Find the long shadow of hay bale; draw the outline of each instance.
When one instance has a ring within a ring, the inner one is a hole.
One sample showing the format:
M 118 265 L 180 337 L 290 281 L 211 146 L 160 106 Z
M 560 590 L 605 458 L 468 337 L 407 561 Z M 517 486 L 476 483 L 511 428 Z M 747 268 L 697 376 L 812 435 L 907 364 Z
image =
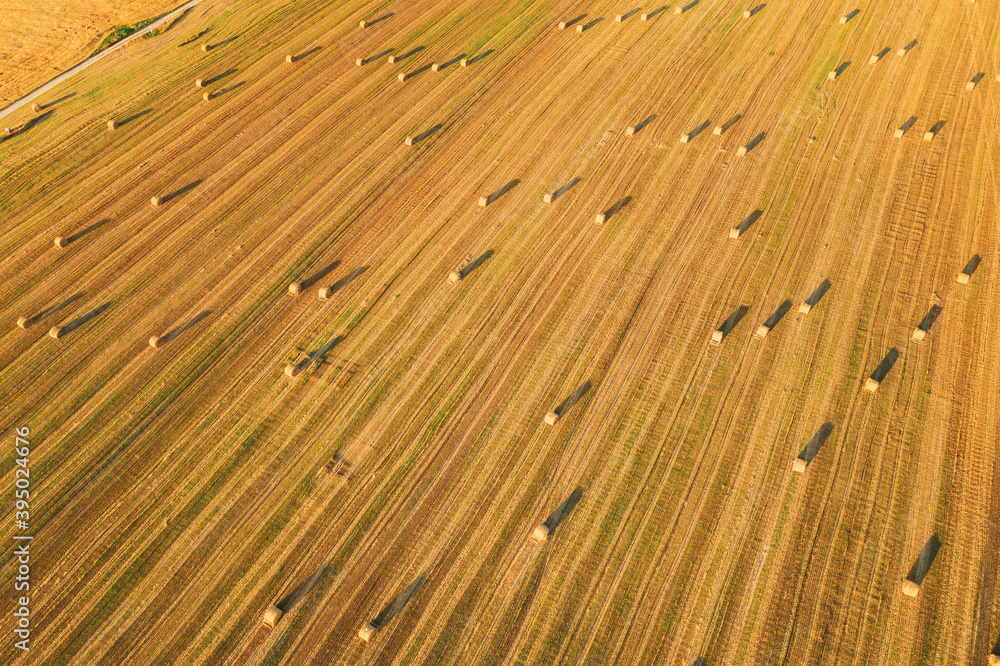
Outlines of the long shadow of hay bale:
M 916 596 L 923 582 L 941 547 L 941 543 L 937 534 L 933 534 L 926 542 L 909 572 L 904 582 L 903 589 L 904 593 L 910 596 Z
M 588 379 L 580 385 L 559 405 L 552 411 L 546 414 L 544 421 L 550 425 L 554 425 L 563 416 L 588 392 L 592 385 Z

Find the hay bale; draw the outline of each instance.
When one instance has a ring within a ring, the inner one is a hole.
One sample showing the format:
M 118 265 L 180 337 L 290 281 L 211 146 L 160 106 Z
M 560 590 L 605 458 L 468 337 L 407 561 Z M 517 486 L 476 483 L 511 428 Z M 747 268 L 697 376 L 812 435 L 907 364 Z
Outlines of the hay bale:
M 296 57 L 290 54 L 286 55 L 285 62 L 288 63 L 294 63 Z
M 329 300 L 332 296 L 334 292 L 330 287 L 323 287 L 318 290 L 318 295 L 319 299 L 324 300 Z
M 799 473 L 804 473 L 806 469 L 807 465 L 806 461 L 801 458 L 796 458 L 793 464 L 793 471 Z
M 901 138 L 904 136 L 905 132 L 901 128 L 897 128 L 894 132 L 894 138 Z
M 362 58 L 358 58 L 356 61 L 357 66 L 363 66 L 364 62 L 364 59 Z
M 835 70 L 830 70 L 828 73 L 828 80 L 834 80 L 838 77 L 839 73 Z
M 364 30 L 367 26 L 368 25 L 366 21 L 365 20 L 361 20 L 359 23 L 359 27 Z
M 61 236 L 57 236 L 54 240 L 54 245 L 59 248 L 65 248 L 68 244 L 68 240 Z
M 291 295 L 296 296 L 300 293 L 302 286 L 299 282 L 291 282 L 288 287 L 288 293 Z
M 20 316 L 17 321 L 17 326 L 22 329 L 26 329 L 30 327 L 32 323 L 31 318 L 26 316 Z
M 995 80 L 999 82 L 1000 82 L 1000 73 L 999 73 L 995 76 Z
M 1000 666 L 1000 655 L 992 653 L 988 657 L 988 666 Z M 997 78 L 1000 80 L 1000 77 Z
M 642 13 L 640 16 L 640 20 L 643 21 L 647 21 L 649 18 L 649 14 L 647 13 Z
M 550 533 L 550 529 L 545 525 L 543 524 L 536 527 L 533 531 L 531 535 L 531 539 L 537 543 L 541 543 L 546 542 L 548 538 Z
M 468 67 L 469 63 L 469 59 L 467 58 L 462 58 L 459 62 L 460 67 Z
M 970 91 L 974 89 L 977 85 L 977 81 L 971 80 L 966 84 L 966 89 Z
M 160 347 L 162 344 L 162 339 L 158 336 L 152 336 L 149 340 L 149 346 L 155 349 Z
M 811 311 L 811 307 L 808 303 L 804 303 L 799 306 L 798 312 L 802 314 L 807 314 Z
M 413 137 L 411 136 L 407 136 L 404 140 L 404 144 L 408 146 L 412 146 L 413 144 Z
M 918 327 L 914 329 L 914 330 L 911 336 L 912 339 L 916 341 L 922 341 L 925 337 L 926 331 Z
M 272 606 L 266 610 L 263 617 L 263 624 L 269 628 L 273 628 L 283 614 L 282 610 L 276 606 Z
M 687 134 L 683 134 L 680 138 L 680 143 L 685 144 L 689 141 L 691 135 Z
M 762 339 L 766 337 L 770 330 L 766 325 L 760 325 L 754 334 L 756 338 Z
M 358 637 L 368 643 L 372 637 L 378 632 L 378 628 L 373 624 L 369 622 L 358 632 Z
M 107 126 L 109 130 L 115 130 L 118 128 L 118 124 L 116 120 L 112 119 L 107 122 Z
M 714 127 L 713 132 L 714 135 L 719 136 L 723 133 L 723 127 L 718 125 Z
M 617 14 L 615 17 L 615 22 L 619 22 L 619 23 L 623 21 L 623 18 L 621 14 Z
M 431 67 L 431 71 L 435 72 L 439 72 L 441 69 L 441 65 L 437 63 L 432 63 Z
M 480 196 L 478 201 L 478 205 L 482 207 L 486 207 L 488 205 L 489 201 L 488 202 L 488 197 L 482 196 Z
M 34 102 L 31 106 L 31 110 L 35 113 L 39 113 L 42 111 L 42 107 L 38 104 Z
M 968 284 L 971 276 L 963 272 L 959 274 L 957 278 L 957 282 L 961 284 Z
M 636 129 L 634 126 L 630 126 L 626 128 L 626 135 L 631 136 L 635 134 Z
M 212 100 L 214 96 L 212 92 L 205 92 L 202 97 L 203 101 L 208 101 Z
M 405 82 L 408 76 L 404 73 L 400 73 L 397 78 L 401 82 Z
M 59 339 L 63 335 L 63 331 L 62 327 L 57 326 L 53 326 L 48 333 L 49 336 L 55 339 Z
M 553 194 L 549 193 L 543 195 L 543 202 L 547 203 L 551 203 L 553 200 Z
M 879 387 L 879 382 L 870 377 L 865 380 L 864 389 L 867 391 L 872 393 L 876 392 Z
M 740 227 L 732 227 L 729 233 L 729 239 L 738 239 L 741 234 Z
M 546 414 L 544 418 L 544 422 L 549 425 L 554 425 L 558 422 L 559 418 L 560 418 L 558 414 L 553 411 L 551 411 Z
M 677 6 L 675 9 L 675 15 L 681 15 L 683 12 L 683 10 L 681 6 Z
M 162 197 L 158 196 L 153 196 L 151 199 L 151 205 L 152 207 L 156 207 L 160 206 L 163 202 L 163 201 Z
M 738 148 L 737 152 L 737 156 L 745 156 L 747 152 L 747 147 L 744 145 Z
M 388 58 L 388 63 L 391 64 L 395 64 L 397 61 L 398 57 L 394 55 L 390 55 Z
M 712 336 L 709 342 L 711 346 L 720 346 L 724 335 L 722 329 L 718 329 L 713 332 Z
M 195 84 L 196 88 L 205 88 L 205 81 L 202 79 L 196 79 Z
M 201 51 L 206 53 L 210 51 L 212 47 L 208 44 L 203 44 L 201 47 Z
M 459 282 L 462 280 L 462 276 L 460 272 L 455 270 L 450 271 L 447 279 L 449 283 L 454 284 Z
M 870 56 L 869 60 L 869 64 L 875 64 L 879 61 L 879 57 L 874 54 Z
M 296 364 L 287 364 L 284 370 L 284 374 L 289 377 L 294 377 L 298 375 L 300 371 Z
M 561 30 L 565 29 L 567 26 L 566 22 L 559 22 L 558 25 L 558 29 Z
M 903 582 L 902 589 L 903 593 L 908 596 L 912 597 L 916 597 L 920 590 L 920 585 L 911 580 L 908 579 Z
M 742 16 L 743 19 L 745 20 L 750 18 L 752 14 L 751 14 L 750 10 L 744 10 Z
M 595 216 L 595 223 L 598 224 L 603 224 L 606 220 L 606 214 L 604 213 L 600 213 Z
M 577 33 L 581 33 L 584 31 L 584 27 L 581 23 L 581 25 L 578 25 L 576 29 Z
M 934 139 L 936 134 L 934 131 L 930 130 L 924 132 L 923 139 L 926 141 L 930 141 Z

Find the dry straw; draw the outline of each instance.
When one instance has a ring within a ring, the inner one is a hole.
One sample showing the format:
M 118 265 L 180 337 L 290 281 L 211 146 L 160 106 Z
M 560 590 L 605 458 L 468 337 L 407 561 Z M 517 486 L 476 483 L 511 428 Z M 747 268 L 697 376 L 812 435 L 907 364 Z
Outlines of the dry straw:
M 151 199 L 151 205 L 152 207 L 156 207 L 160 206 L 163 202 L 163 201 L 162 197 L 158 196 L 153 196 Z
M 920 585 L 911 580 L 908 579 L 903 582 L 902 589 L 903 593 L 908 596 L 912 597 L 916 597 L 920 590 Z
M 115 130 L 118 128 L 118 124 L 116 120 L 112 119 L 107 122 L 107 126 L 109 130 Z
M 54 240 L 54 245 L 59 248 L 65 248 L 68 244 L 68 240 L 61 236 L 57 236 Z
M 557 423 L 560 417 L 556 412 L 551 411 L 546 414 L 544 418 L 544 422 L 549 425 L 553 425 Z
M 533 531 L 531 535 L 531 539 L 536 542 L 541 543 L 547 541 L 550 533 L 549 528 L 543 524 L 536 527 Z
M 32 322 L 31 318 L 26 316 L 20 316 L 17 321 L 17 326 L 23 329 L 27 329 L 31 326 Z
M 57 326 L 53 326 L 49 331 L 48 335 L 55 339 L 59 339 L 63 335 L 63 331 L 62 327 Z
M 152 336 L 149 340 L 149 346 L 154 349 L 159 348 L 162 344 L 162 339 L 158 336 Z
M 372 637 L 378 632 L 378 628 L 373 624 L 369 622 L 358 632 L 358 637 L 365 642 L 369 642 Z
M 291 295 L 296 296 L 300 293 L 302 286 L 299 282 L 291 282 L 288 287 L 288 293 Z
M 272 606 L 266 610 L 263 617 L 263 624 L 269 628 L 273 628 L 283 614 L 283 611 L 277 606 Z

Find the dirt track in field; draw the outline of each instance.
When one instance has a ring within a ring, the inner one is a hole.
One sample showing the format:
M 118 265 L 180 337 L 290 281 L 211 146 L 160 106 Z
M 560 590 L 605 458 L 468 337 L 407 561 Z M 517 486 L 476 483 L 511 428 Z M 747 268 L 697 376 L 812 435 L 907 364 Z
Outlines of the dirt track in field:
M 984 663 L 998 636 L 1000 340 L 997 231 L 1000 13 L 987 3 L 870 3 L 844 25 L 828 3 L 770 3 L 745 21 L 741 4 L 704 0 L 677 16 L 672 5 L 645 21 L 614 4 L 232 2 L 205 0 L 181 28 L 117 53 L 60 87 L 35 125 L 0 143 L 0 317 L 9 326 L 0 343 L 0 426 L 32 428 L 32 653 L 36 663 L 611 663 L 806 664 Z M 934 534 L 943 544 L 916 598 L 902 595 L 902 582 L 924 544 Z M 543 545 L 528 536 L 579 486 L 583 497 Z M 802 475 L 791 463 L 825 422 L 832 433 Z M 891 348 L 900 356 L 874 394 L 863 383 Z M 707 344 L 713 331 L 740 305 L 747 313 L 718 347 Z M 762 340 L 753 332 L 788 298 L 794 305 Z M 553 426 L 542 419 L 588 381 L 590 386 Z M 797 308 L 825 277 L 833 286 L 808 315 Z M 933 304 L 942 311 L 923 342 L 910 335 Z M 356 632 L 375 617 L 390 618 L 368 644 Z M 983 261 L 965 286 L 955 278 L 974 253 Z M 211 52 L 179 42 L 207 28 Z M 756 209 L 762 215 L 736 240 L 728 232 Z M 274 630 L 260 623 L 273 603 L 285 610 Z M 901 139 L 892 132 L 912 115 L 918 119 Z M 707 120 L 707 128 L 682 145 L 678 139 Z M 945 123 L 932 142 L 921 137 L 938 120 Z M 720 136 L 711 131 L 737 114 L 741 118 Z M 47 312 L 24 331 L 13 322 Z M 601 225 L 594 218 L 630 198 Z M 541 199 L 575 179 L 552 204 Z M 737 150 L 763 133 L 744 157 Z M 486 208 L 478 199 L 503 190 Z

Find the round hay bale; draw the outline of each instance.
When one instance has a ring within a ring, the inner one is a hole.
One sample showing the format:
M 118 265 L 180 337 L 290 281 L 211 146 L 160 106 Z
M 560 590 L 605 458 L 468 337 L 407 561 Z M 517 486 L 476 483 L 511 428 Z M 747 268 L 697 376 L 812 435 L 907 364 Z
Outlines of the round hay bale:
M 149 340 L 149 346 L 155 349 L 160 347 L 162 343 L 162 339 L 158 336 L 152 336 Z
M 737 151 L 737 155 L 740 156 L 745 156 L 747 152 L 746 146 L 744 145 L 745 146 L 740 146 Z
M 873 393 L 877 391 L 879 387 L 879 382 L 869 377 L 865 382 L 864 389 L 869 392 Z
M 53 326 L 49 331 L 48 335 L 55 339 L 59 339 L 63 335 L 63 331 L 62 327 L 57 326 Z
M 206 43 L 201 46 L 201 51 L 206 53 L 210 51 L 212 47 L 210 45 Z
M 283 614 L 283 612 L 278 606 L 270 606 L 265 612 L 263 618 L 263 624 L 269 628 L 273 628 Z
M 371 623 L 367 623 L 358 633 L 358 637 L 368 643 L 372 637 L 378 632 L 378 628 Z
M 626 135 L 631 136 L 635 135 L 635 128 L 634 126 L 630 126 L 626 128 Z
M 459 271 L 451 270 L 448 276 L 448 283 L 454 284 L 460 282 L 462 279 L 461 273 Z
M 397 77 L 400 82 L 405 82 L 407 77 L 408 76 L 404 73 L 400 73 Z
M 391 54 L 388 58 L 388 63 L 391 64 L 395 64 L 397 61 L 397 56 Z
M 469 59 L 467 58 L 462 58 L 459 63 L 460 67 L 468 67 L 469 63 Z M 1000 76 L 998 76 L 998 80 L 1000 80 Z
M 603 224 L 606 220 L 606 216 L 604 213 L 600 213 L 596 215 L 595 219 L 595 223 L 598 224 Z
M 582 33 L 584 30 L 584 26 L 582 25 L 578 25 L 576 29 L 577 33 Z
M 59 248 L 65 248 L 68 244 L 68 240 L 61 236 L 57 236 L 54 240 L 54 245 Z
M 164 518 L 162 522 L 162 526 L 165 528 L 169 526 L 169 518 Z
M 802 314 L 807 314 L 811 311 L 811 307 L 808 303 L 804 303 L 799 306 L 798 312 Z
M 295 59 L 296 58 L 292 55 L 286 55 L 285 62 L 288 63 L 294 63 Z
M 916 597 L 920 590 L 920 586 L 912 580 L 907 579 L 903 582 L 902 589 L 903 593 L 908 596 L 912 597 Z
M 551 411 L 546 414 L 544 418 L 544 422 L 549 425 L 553 425 L 557 423 L 560 418 L 558 414 L 553 411 Z
M 205 82 L 204 80 L 199 78 L 200 79 L 196 79 L 195 84 L 196 88 L 205 88 Z
M 650 18 L 649 17 L 648 13 L 642 13 L 640 16 L 640 20 L 642 21 L 646 21 Z
M 550 534 L 550 529 L 545 525 L 543 524 L 536 527 L 533 531 L 531 535 L 532 540 L 539 543 L 546 542 Z
M 361 20 L 359 23 L 359 27 L 364 30 L 367 26 L 368 25 L 366 21 L 365 20 Z
M 623 18 L 621 14 L 617 14 L 615 17 L 615 22 L 622 22 Z
M 31 106 L 32 111 L 35 113 L 39 113 L 41 112 L 43 107 L 36 103 L 33 103 Z
M 566 28 L 567 26 L 566 22 L 559 22 L 558 25 L 558 29 L 562 30 Z
M 208 101 L 212 100 L 213 96 L 213 92 L 205 92 L 202 97 L 203 101 Z
M 806 461 L 801 458 L 796 458 L 793 464 L 793 471 L 797 473 L 804 473 L 806 469 Z
M 441 65 L 437 63 L 433 63 L 431 66 L 431 70 L 434 72 L 438 72 L 441 71 Z
M 364 59 L 362 58 L 358 58 L 356 61 L 356 65 L 359 66 L 363 66 L 364 62 Z
M 748 10 L 744 10 L 742 16 L 743 19 L 749 19 L 751 16 L 751 12 Z
M 297 365 L 293 364 L 287 364 L 284 370 L 284 374 L 289 377 L 296 377 L 299 373 L 299 369 Z
M 118 128 L 118 124 L 116 120 L 112 119 L 107 122 L 107 126 L 109 130 L 115 130 Z
M 484 196 L 480 196 L 478 201 L 478 205 L 481 207 L 485 207 L 487 206 L 489 202 L 488 197 Z
M 158 196 L 153 196 L 151 199 L 151 206 L 154 207 L 158 207 L 162 204 L 163 200 L 162 197 Z
M 31 326 L 32 322 L 31 318 L 26 316 L 20 316 L 17 321 L 17 326 L 23 329 L 27 329 Z
M 970 277 L 967 273 L 960 273 L 957 278 L 957 282 L 961 284 L 968 284 Z
M 407 146 L 412 146 L 413 144 L 413 137 L 409 136 L 406 136 L 404 140 L 404 144 Z
M 333 293 L 331 287 L 323 287 L 318 290 L 318 297 L 322 300 L 328 300 L 332 297 Z
M 296 282 L 292 282 L 288 287 L 288 293 L 296 297 L 300 292 L 302 287 L 300 283 Z

